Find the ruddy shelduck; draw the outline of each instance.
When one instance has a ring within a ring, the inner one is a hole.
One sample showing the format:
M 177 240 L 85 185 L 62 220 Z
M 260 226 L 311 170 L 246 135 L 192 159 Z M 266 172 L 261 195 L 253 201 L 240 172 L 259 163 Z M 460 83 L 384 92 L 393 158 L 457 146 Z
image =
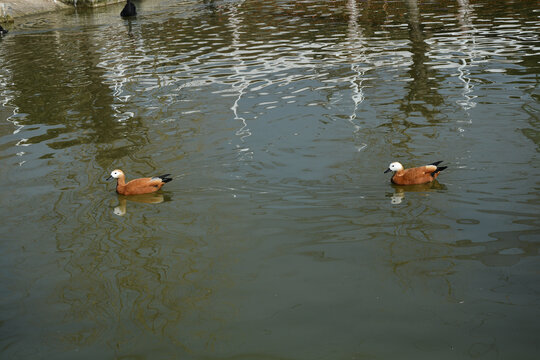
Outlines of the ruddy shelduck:
M 117 178 L 117 183 L 116 190 L 118 194 L 125 195 L 137 195 L 151 193 L 159 190 L 166 183 L 171 181 L 170 174 L 166 174 L 158 176 L 145 178 L 140 178 L 132 180 L 127 183 L 125 181 L 125 173 L 121 170 L 117 169 L 112 171 L 110 175 L 106 180 L 110 180 L 112 178 Z
M 436 179 L 441 171 L 447 168 L 446 166 L 441 167 L 437 166 L 443 161 L 438 161 L 431 164 L 423 166 L 405 169 L 401 163 L 397 162 L 392 162 L 389 167 L 385 172 L 393 171 L 394 173 L 391 179 L 392 183 L 399 185 L 412 185 L 429 183 Z

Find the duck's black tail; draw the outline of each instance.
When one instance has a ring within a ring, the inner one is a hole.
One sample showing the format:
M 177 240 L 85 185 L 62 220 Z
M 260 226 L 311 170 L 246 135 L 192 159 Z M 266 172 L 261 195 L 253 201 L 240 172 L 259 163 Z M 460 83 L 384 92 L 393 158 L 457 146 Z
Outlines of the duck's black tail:
M 163 174 L 165 175 L 161 175 L 154 177 L 157 178 L 158 178 L 162 180 L 162 182 L 166 183 L 171 181 L 174 179 L 169 177 L 171 174 Z
M 429 164 L 432 165 L 438 166 L 437 167 L 437 168 L 433 173 L 432 171 L 432 175 L 433 175 L 442 171 L 447 168 L 447 166 L 439 167 L 438 165 L 444 161 L 438 161 L 433 163 Z

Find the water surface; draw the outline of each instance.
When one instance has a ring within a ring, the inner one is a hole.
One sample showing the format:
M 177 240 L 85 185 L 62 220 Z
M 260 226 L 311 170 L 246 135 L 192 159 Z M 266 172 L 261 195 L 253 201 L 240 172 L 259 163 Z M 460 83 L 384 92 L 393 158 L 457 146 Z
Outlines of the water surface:
M 540 353 L 538 342 L 540 309 L 539 112 L 540 10 L 536 1 L 342 1 L 196 1 L 147 0 L 136 2 L 139 15 L 129 21 L 118 16 L 123 4 L 24 18 L 0 42 L 1 280 L 0 339 L 2 359 L 470 359 L 537 359 Z M 135 198 L 119 197 L 105 178 L 114 168 L 122 168 L 129 178 L 172 172 L 174 179 L 159 194 Z M 434 184 L 407 188 L 392 186 L 384 171 L 392 160 L 415 166 L 439 160 L 448 167 Z

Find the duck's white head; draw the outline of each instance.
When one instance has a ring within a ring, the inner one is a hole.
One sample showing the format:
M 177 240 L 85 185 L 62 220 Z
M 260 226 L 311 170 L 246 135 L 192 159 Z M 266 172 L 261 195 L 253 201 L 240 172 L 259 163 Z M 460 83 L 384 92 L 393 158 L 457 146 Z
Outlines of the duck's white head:
M 403 170 L 404 168 L 402 164 L 398 162 L 391 162 L 389 166 L 385 173 L 391 171 L 395 172 L 398 171 Z
M 110 180 L 112 178 L 121 178 L 119 177 L 124 176 L 124 172 L 123 174 L 122 170 L 116 169 L 112 171 L 110 175 L 106 180 Z

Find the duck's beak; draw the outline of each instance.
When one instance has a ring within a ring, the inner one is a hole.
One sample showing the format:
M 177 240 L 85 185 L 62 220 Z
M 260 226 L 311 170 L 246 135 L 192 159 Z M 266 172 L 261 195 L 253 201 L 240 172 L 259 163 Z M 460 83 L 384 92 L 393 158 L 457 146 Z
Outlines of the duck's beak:
M 111 175 L 105 179 L 107 181 L 111 179 L 112 179 L 112 175 Z
M 383 172 L 386 173 L 387 173 L 391 171 L 391 169 L 389 168 L 385 171 Z

